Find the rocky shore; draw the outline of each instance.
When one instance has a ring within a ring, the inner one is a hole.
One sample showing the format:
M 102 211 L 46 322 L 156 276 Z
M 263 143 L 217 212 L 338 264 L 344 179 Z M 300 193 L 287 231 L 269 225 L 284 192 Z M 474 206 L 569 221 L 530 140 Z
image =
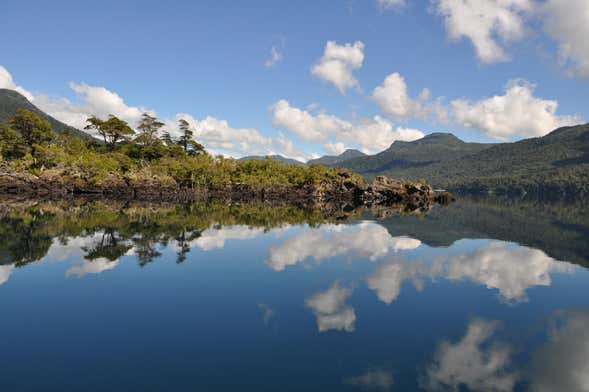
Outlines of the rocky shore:
M 41 197 L 60 198 L 74 196 L 97 196 L 144 200 L 175 201 L 187 201 L 201 199 L 213 199 L 245 202 L 249 201 L 290 202 L 300 204 L 330 204 L 358 206 L 370 206 L 400 204 L 408 205 L 413 209 L 425 208 L 436 203 L 447 203 L 453 201 L 453 197 L 446 193 L 436 194 L 429 185 L 402 181 L 380 176 L 369 184 L 345 171 L 338 171 L 334 178 L 324 179 L 318 184 L 308 184 L 297 187 L 291 186 L 255 186 L 232 182 L 219 186 L 183 187 L 172 181 L 163 181 L 156 176 L 149 178 L 127 178 L 113 174 L 99 184 L 92 183 L 81 177 L 63 171 L 45 170 L 36 175 L 29 172 L 20 172 L 5 168 L 0 169 L 0 195 L 17 195 L 23 197 Z

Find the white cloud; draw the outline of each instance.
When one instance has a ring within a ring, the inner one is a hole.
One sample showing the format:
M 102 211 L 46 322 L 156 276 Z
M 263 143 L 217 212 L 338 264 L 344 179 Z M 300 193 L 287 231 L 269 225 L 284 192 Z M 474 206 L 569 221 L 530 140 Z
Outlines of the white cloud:
M 273 67 L 279 62 L 283 59 L 283 54 L 274 44 L 271 48 L 270 54 L 270 58 L 266 60 L 264 64 L 266 68 L 271 68 Z
M 317 64 L 313 65 L 310 72 L 315 76 L 326 82 L 332 83 L 338 88 L 341 93 L 344 93 L 346 89 L 360 86 L 353 75 L 353 71 L 361 68 L 364 58 L 364 44 L 358 40 L 353 44 L 347 43 L 343 45 L 339 45 L 334 41 L 328 41 L 325 47 L 324 54 Z
M 251 128 L 235 128 L 229 125 L 228 121 L 209 116 L 201 120 L 195 119 L 191 114 L 181 113 L 176 115 L 176 121 L 168 123 L 168 128 L 173 136 L 179 136 L 179 131 L 177 125 L 178 120 L 183 119 L 187 121 L 191 126 L 194 132 L 194 137 L 208 148 L 221 151 L 238 154 L 246 154 L 256 149 L 262 150 L 270 148 L 272 144 L 272 139 L 261 135 L 258 130 Z
M 421 241 L 408 237 L 391 237 L 388 231 L 383 227 L 373 222 L 363 222 L 358 224 L 346 226 L 326 225 L 316 229 L 305 229 L 293 237 L 288 239 L 282 243 L 271 247 L 267 264 L 276 271 L 282 271 L 288 266 L 293 266 L 311 257 L 317 264 L 325 259 L 343 255 L 364 258 L 374 261 L 385 256 L 391 251 L 398 251 L 414 249 L 421 245 Z
M 179 136 L 178 120 L 183 119 L 189 123 L 194 133 L 194 138 L 205 146 L 209 150 L 213 152 L 235 157 L 246 155 L 270 155 L 279 154 L 287 157 L 305 161 L 311 156 L 307 153 L 294 145 L 291 140 L 281 134 L 275 137 L 271 137 L 263 136 L 256 128 L 236 128 L 231 126 L 228 121 L 209 116 L 201 120 L 195 118 L 191 115 L 186 113 L 178 113 L 174 121 L 170 120 L 165 121 L 167 129 L 173 137 Z
M 331 330 L 340 330 L 348 332 L 354 331 L 354 324 L 356 316 L 353 308 L 345 303 L 346 299 L 352 294 L 352 289 L 341 287 L 337 281 L 327 291 L 316 293 L 305 301 L 306 306 L 312 310 L 316 317 L 319 332 Z
M 534 364 L 532 374 L 532 390 L 539 392 L 564 391 L 571 392 L 589 392 L 589 313 L 585 311 L 562 312 L 550 334 L 549 341 L 534 354 L 533 359 Z
M 22 87 L 17 85 L 14 81 L 12 76 L 7 69 L 0 65 L 0 88 L 15 90 L 24 96 L 30 101 L 34 101 L 34 95 Z
M 372 98 L 379 106 L 383 112 L 392 117 L 398 119 L 403 119 L 418 114 L 421 110 L 419 102 L 414 101 L 408 96 L 406 83 L 404 78 L 398 73 L 394 73 L 387 76 L 384 80 L 382 85 L 375 88 L 372 94 Z
M 513 80 L 506 85 L 504 95 L 495 96 L 475 102 L 459 99 L 451 102 L 451 109 L 453 121 L 459 125 L 468 128 L 479 129 L 490 136 L 499 140 L 506 140 L 516 137 L 533 137 L 542 136 L 559 127 L 579 123 L 580 119 L 575 116 L 565 116 L 557 114 L 558 104 L 557 100 L 550 100 L 534 97 L 535 86 L 526 81 L 520 80 Z
M 405 6 L 406 4 L 406 0 L 377 0 L 376 2 L 379 9 L 383 11 L 386 10 L 393 9 Z
M 410 97 L 408 93 L 408 88 L 404 77 L 398 73 L 392 73 L 386 77 L 381 85 L 376 87 L 372 92 L 371 99 L 377 103 L 383 113 L 392 118 L 398 120 L 402 120 L 414 118 L 422 118 L 431 117 L 441 123 L 448 123 L 448 115 L 447 110 L 442 103 L 440 99 L 432 101 L 430 89 L 424 88 L 416 99 Z
M 39 95 L 35 96 L 35 105 L 48 114 L 65 123 L 79 129 L 83 129 L 86 124 L 86 118 L 94 115 L 100 118 L 107 118 L 110 113 L 129 123 L 130 126 L 134 128 L 138 123 L 142 113 L 147 112 L 155 115 L 154 111 L 141 107 L 129 106 L 118 94 L 103 87 L 91 86 L 85 83 L 76 84 L 72 82 L 68 85 L 76 94 L 79 102 L 72 102 L 65 98 L 60 98 L 50 97 L 46 95 Z
M 388 391 L 392 390 L 393 384 L 394 384 L 392 375 L 387 371 L 383 369 L 372 369 L 367 371 L 360 375 L 348 378 L 343 382 L 346 384 L 359 386 L 363 388 L 371 390 Z
M 431 391 L 447 390 L 459 390 L 461 386 L 466 386 L 469 390 L 505 392 L 512 391 L 518 377 L 517 373 L 510 371 L 511 363 L 511 349 L 506 345 L 488 343 L 498 326 L 497 322 L 480 320 L 474 320 L 469 325 L 465 335 L 459 342 L 455 343 L 444 341 L 440 344 L 434 356 L 433 363 L 428 367 L 425 378 L 422 382 L 424 388 Z
M 307 111 L 291 106 L 287 100 L 280 100 L 271 106 L 273 124 L 294 133 L 303 139 L 309 141 L 322 143 L 325 150 L 331 153 L 342 152 L 345 148 L 356 147 L 367 153 L 373 153 L 381 151 L 387 148 L 396 140 L 410 141 L 423 137 L 421 131 L 398 128 L 395 132 L 391 123 L 378 115 L 371 119 L 362 119 L 353 123 L 349 121 L 341 119 L 336 116 L 322 113 L 314 115 Z
M 491 242 L 472 251 L 445 258 L 441 258 L 430 262 L 416 261 L 408 261 L 398 258 L 394 258 L 378 267 L 376 271 L 367 280 L 368 286 L 375 291 L 379 299 L 388 305 L 398 297 L 404 280 L 411 280 L 418 290 L 423 288 L 425 279 L 434 280 L 441 278 L 453 281 L 461 281 L 466 280 L 483 285 L 490 289 L 498 289 L 501 301 L 510 302 L 522 302 L 527 300 L 526 290 L 535 286 L 551 286 L 551 273 L 571 273 L 575 270 L 573 265 L 565 262 L 556 261 L 539 250 L 502 242 Z
M 509 56 L 499 42 L 504 43 L 520 39 L 525 36 L 524 18 L 525 14 L 533 10 L 533 2 L 529 0 L 431 0 L 436 12 L 444 18 L 447 32 L 450 38 L 457 40 L 464 38 L 470 39 L 476 50 L 478 59 L 485 64 L 509 60 Z
M 565 66 L 569 74 L 584 77 L 589 77 L 589 39 L 589 2 L 586 0 L 547 0 L 543 7 L 543 11 L 544 27 L 547 33 L 557 41 L 559 45 L 559 54 L 561 63 Z

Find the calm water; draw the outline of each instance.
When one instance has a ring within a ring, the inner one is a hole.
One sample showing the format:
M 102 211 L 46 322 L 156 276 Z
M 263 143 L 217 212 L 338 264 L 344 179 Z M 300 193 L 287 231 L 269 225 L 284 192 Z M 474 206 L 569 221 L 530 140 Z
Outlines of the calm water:
M 0 344 L 0 384 L 3 390 L 63 390 L 336 391 L 372 390 L 377 391 L 447 390 L 500 391 L 589 391 L 589 270 L 589 217 L 586 206 L 463 200 L 447 208 L 438 207 L 425 216 L 392 216 L 380 220 L 368 212 L 350 212 L 346 218 L 288 207 L 197 205 L 185 206 L 108 203 L 0 203 L 0 304 L 3 338 Z

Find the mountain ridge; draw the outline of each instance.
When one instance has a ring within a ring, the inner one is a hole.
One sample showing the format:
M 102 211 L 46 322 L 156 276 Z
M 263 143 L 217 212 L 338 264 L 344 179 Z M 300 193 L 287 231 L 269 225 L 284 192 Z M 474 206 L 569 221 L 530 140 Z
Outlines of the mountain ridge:
M 53 130 L 59 134 L 66 132 L 68 132 L 72 135 L 88 140 L 96 139 L 89 134 L 66 124 L 49 115 L 37 107 L 24 96 L 15 90 L 0 88 L 0 123 L 5 123 L 12 117 L 15 115 L 18 109 L 24 109 L 32 112 L 47 120 L 51 125 Z

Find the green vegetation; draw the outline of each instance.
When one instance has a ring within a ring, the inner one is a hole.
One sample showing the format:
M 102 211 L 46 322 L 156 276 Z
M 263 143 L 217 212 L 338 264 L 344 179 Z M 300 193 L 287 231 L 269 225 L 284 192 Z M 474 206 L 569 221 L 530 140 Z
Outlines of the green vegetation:
M 443 188 L 460 193 L 468 193 L 522 195 L 526 194 L 544 198 L 579 198 L 589 194 L 589 124 L 558 129 L 543 137 L 524 140 L 513 143 L 491 144 L 466 143 L 450 134 L 432 134 L 414 142 L 396 142 L 388 149 L 376 155 L 350 159 L 333 166 L 342 166 L 360 173 L 366 178 L 382 175 L 416 181 L 424 177 L 435 188 Z
M 49 122 L 54 132 L 60 134 L 66 133 L 72 135 L 91 141 L 92 137 L 86 133 L 65 124 L 48 115 L 39 109 L 30 102 L 21 94 L 13 90 L 0 88 L 0 124 L 8 122 L 9 119 L 15 115 L 18 109 L 25 109 L 36 114 L 40 117 Z
M 83 189 L 90 187 L 123 187 L 132 184 L 147 184 L 153 188 L 221 189 L 229 185 L 249 186 L 254 189 L 262 189 L 266 187 L 299 188 L 319 185 L 322 181 L 341 180 L 338 171 L 320 166 L 311 167 L 287 165 L 272 159 L 254 160 L 238 160 L 212 156 L 206 152 L 204 147 L 193 138 L 194 134 L 185 120 L 179 121 L 180 137 L 176 140 L 163 130 L 164 123 L 147 113 L 143 115 L 136 132 L 124 121 L 111 114 L 108 119 L 88 117 L 86 129 L 95 131 L 102 139 L 102 144 L 96 139 L 90 141 L 65 133 L 59 135 L 54 132 L 49 122 L 33 112 L 18 108 L 16 115 L 0 126 L 0 152 L 4 169 L 19 173 L 32 174 L 55 186 L 73 186 Z M 363 182 L 357 175 L 354 181 Z

